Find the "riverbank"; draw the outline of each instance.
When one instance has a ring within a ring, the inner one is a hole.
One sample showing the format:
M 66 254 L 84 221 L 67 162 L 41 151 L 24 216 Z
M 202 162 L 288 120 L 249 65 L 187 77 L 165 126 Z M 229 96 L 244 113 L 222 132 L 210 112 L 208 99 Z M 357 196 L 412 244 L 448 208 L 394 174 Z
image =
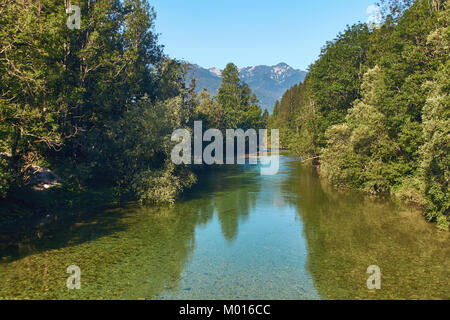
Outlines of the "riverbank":
M 130 204 L 119 204 L 116 208 L 91 213 L 91 217 L 81 216 L 77 222 L 71 225 L 58 226 L 2 241 L 7 247 L 0 253 L 0 299 L 270 299 L 443 299 L 448 297 L 449 279 L 445 276 L 450 254 L 450 233 L 438 231 L 433 225 L 426 223 L 419 213 L 387 198 L 368 196 L 361 192 L 335 188 L 318 177 L 314 169 L 295 158 L 280 156 L 280 173 L 273 176 L 261 176 L 257 165 L 227 166 L 199 177 L 200 182 L 187 192 L 173 206 L 148 207 Z M 79 266 L 82 273 L 81 290 L 66 290 L 67 268 L 70 264 Z M 369 265 L 378 265 L 382 271 L 382 290 L 368 290 L 366 284 L 368 276 L 366 270 Z
M 47 229 L 54 229 L 63 226 L 65 227 L 76 222 L 78 219 L 91 216 L 98 212 L 108 208 L 112 208 L 129 203 L 137 202 L 137 199 L 118 194 L 117 190 L 114 186 L 102 185 L 88 185 L 82 188 L 72 186 L 63 183 L 49 188 L 36 188 L 32 186 L 10 193 L 9 197 L 0 199 L 0 234 L 15 234 L 26 233 L 44 228 Z M 220 166 L 200 166 L 194 173 L 199 176 L 206 175 L 214 171 L 220 170 Z M 179 194 L 178 200 L 183 195 Z
M 101 186 L 92 186 L 79 190 L 74 190 L 62 185 L 51 188 L 42 190 L 30 189 L 21 190 L 16 192 L 9 198 L 0 200 L 0 234 L 15 234 L 26 233 L 44 228 L 47 229 L 52 229 L 76 223 L 77 219 L 92 216 L 96 213 L 108 208 L 114 208 L 131 201 L 131 199 L 124 199 L 119 197 L 113 187 Z M 386 196 L 395 199 L 412 208 L 420 211 L 425 219 L 429 221 L 426 217 L 423 203 L 413 201 L 407 197 L 408 193 L 402 192 L 398 192 Z M 311 159 L 298 160 L 311 166 L 317 173 L 321 179 L 326 180 L 321 174 L 321 167 L 320 158 L 316 157 Z M 201 176 L 210 174 L 212 170 L 221 170 L 216 166 L 212 167 L 201 167 L 196 174 Z M 282 155 L 286 156 L 294 156 L 288 149 L 283 149 Z M 350 188 L 341 185 L 338 189 L 345 190 L 359 190 Z M 380 197 L 380 195 L 372 195 L 375 197 Z M 331 182 L 326 181 L 327 185 Z
M 450 231 L 449 227 L 443 227 L 437 223 L 437 221 L 430 220 L 427 216 L 425 206 L 426 206 L 424 197 L 420 193 L 417 186 L 411 183 L 404 185 L 393 188 L 393 190 L 391 193 L 382 193 L 380 194 L 367 192 L 359 188 L 353 188 L 343 185 L 338 185 L 339 189 L 346 190 L 356 190 L 364 192 L 375 197 L 386 197 L 394 199 L 403 203 L 403 204 L 420 211 L 424 219 L 429 223 L 431 223 L 441 230 L 446 231 Z M 332 183 L 325 178 L 321 172 L 321 161 L 320 157 L 314 157 L 303 160 L 304 159 L 300 160 L 304 163 L 307 163 L 312 166 L 320 177 L 322 179 L 326 181 L 326 183 L 330 184 Z

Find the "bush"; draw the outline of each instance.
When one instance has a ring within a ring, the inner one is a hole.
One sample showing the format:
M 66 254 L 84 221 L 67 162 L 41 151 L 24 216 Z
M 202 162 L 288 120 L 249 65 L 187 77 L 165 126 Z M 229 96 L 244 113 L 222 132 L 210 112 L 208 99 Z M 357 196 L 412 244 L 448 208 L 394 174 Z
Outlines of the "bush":
M 184 189 L 192 186 L 196 181 L 195 175 L 187 169 L 178 170 L 177 171 L 172 163 L 168 163 L 163 169 L 154 171 L 148 170 L 139 173 L 134 179 L 132 183 L 132 189 L 134 194 L 136 194 L 140 202 L 144 204 L 161 204 L 166 203 L 173 204 L 176 198 Z

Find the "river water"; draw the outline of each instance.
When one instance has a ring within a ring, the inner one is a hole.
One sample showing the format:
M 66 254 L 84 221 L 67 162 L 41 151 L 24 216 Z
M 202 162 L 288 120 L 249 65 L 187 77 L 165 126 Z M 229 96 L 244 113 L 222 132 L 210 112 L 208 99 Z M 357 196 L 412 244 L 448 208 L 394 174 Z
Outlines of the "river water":
M 14 249 L 3 252 L 0 258 L 0 299 L 23 298 L 46 299 L 450 299 L 450 234 L 437 230 L 435 225 L 427 223 L 418 211 L 389 199 L 371 197 L 355 191 L 334 189 L 319 178 L 313 168 L 300 162 L 295 158 L 283 156 L 280 160 L 280 172 L 274 176 L 260 176 L 258 166 L 231 166 L 199 177 L 200 183 L 172 207 L 145 208 L 135 205 L 105 210 L 57 231 L 43 232 L 36 237 L 22 239 Z M 79 266 L 81 273 L 81 290 L 68 290 L 66 268 L 71 265 Z M 367 289 L 367 267 L 377 265 L 381 271 L 381 290 Z

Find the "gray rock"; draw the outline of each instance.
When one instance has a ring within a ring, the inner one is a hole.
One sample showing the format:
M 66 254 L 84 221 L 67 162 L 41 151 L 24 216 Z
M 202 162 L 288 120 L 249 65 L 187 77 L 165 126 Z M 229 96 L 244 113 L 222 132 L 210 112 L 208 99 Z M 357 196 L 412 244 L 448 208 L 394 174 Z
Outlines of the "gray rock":
M 61 179 L 53 172 L 49 169 L 45 168 L 42 168 L 38 166 L 32 166 L 33 173 L 31 177 L 31 182 L 33 185 L 35 190 L 45 190 L 56 186 L 61 185 Z

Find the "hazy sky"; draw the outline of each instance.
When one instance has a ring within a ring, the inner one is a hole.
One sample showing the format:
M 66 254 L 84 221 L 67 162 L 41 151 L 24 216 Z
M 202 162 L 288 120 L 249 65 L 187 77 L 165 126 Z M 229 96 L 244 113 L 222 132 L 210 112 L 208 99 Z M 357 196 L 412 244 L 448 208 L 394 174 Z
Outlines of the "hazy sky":
M 150 0 L 157 13 L 156 32 L 161 33 L 160 41 L 165 47 L 165 53 L 171 57 L 180 59 L 206 67 L 217 67 L 222 68 L 229 62 L 233 62 L 239 67 L 243 67 L 262 64 L 273 65 L 282 62 L 304 70 L 317 59 L 320 50 L 327 40 L 331 40 L 348 25 L 361 21 L 366 22 L 370 15 L 366 12 L 368 7 L 378 0 L 189 0 Z

